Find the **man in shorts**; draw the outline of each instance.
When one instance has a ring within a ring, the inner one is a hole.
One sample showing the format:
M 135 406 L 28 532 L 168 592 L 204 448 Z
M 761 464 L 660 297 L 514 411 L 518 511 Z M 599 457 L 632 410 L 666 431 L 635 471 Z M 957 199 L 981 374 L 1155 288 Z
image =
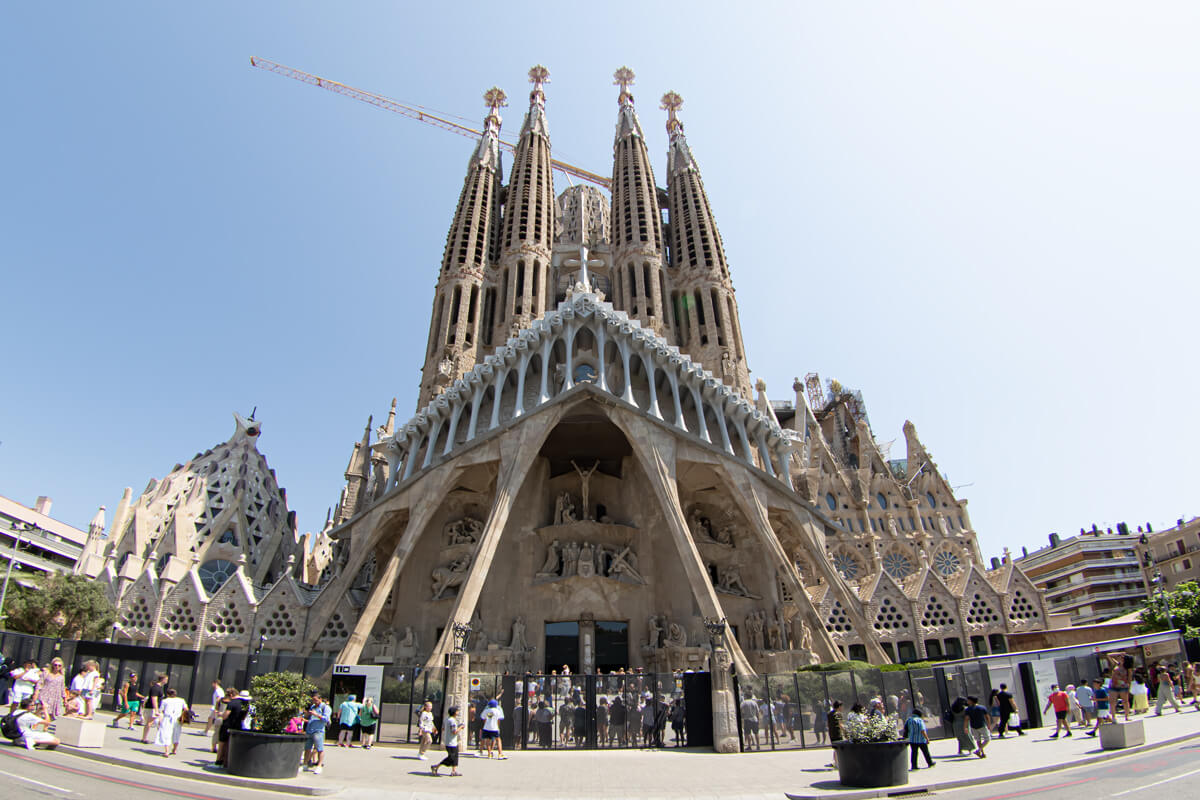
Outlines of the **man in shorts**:
M 1067 717 L 1070 707 L 1070 699 L 1066 692 L 1061 691 L 1056 683 L 1050 687 L 1051 691 L 1048 701 L 1043 713 L 1048 713 L 1052 707 L 1055 713 L 1056 721 L 1055 733 L 1048 738 L 1058 738 L 1060 728 L 1065 731 L 1065 736 L 1069 737 L 1072 735 Z
M 156 723 L 159 711 L 165 696 L 165 692 L 169 677 L 166 673 L 157 673 L 155 681 L 148 691 L 147 698 L 141 709 L 143 726 L 142 737 L 142 744 L 149 744 L 149 733 L 151 725 Z
M 759 706 L 754 696 L 750 695 L 740 703 L 740 710 L 742 719 L 743 737 L 746 749 L 759 748 L 758 734 L 759 730 Z
M 331 721 L 332 709 L 319 693 L 313 692 L 312 701 L 305 713 L 306 720 L 304 730 L 308 739 L 305 745 L 304 768 L 311 769 L 314 774 L 322 773 L 325 745 L 326 730 Z
M 1096 736 L 1100 726 L 1113 721 L 1109 704 L 1109 694 L 1102 679 L 1098 678 L 1093 681 L 1093 692 L 1096 708 L 1096 720 L 1095 727 L 1086 734 L 1092 736 Z
M 991 738 L 988 726 L 989 710 L 980 705 L 976 696 L 968 696 L 968 705 L 965 711 L 969 726 L 971 736 L 976 745 L 975 754 L 981 758 L 986 758 L 985 749 Z

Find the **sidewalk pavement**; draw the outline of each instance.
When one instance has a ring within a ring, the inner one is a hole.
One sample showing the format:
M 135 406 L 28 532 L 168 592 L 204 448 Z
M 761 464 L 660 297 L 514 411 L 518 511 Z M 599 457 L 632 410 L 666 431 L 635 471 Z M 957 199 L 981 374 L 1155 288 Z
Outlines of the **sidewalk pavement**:
M 829 748 L 722 755 L 706 749 L 517 751 L 503 761 L 463 755 L 460 766 L 463 777 L 432 777 L 429 768 L 445 753 L 430 750 L 430 761 L 416 760 L 416 747 L 379 745 L 372 749 L 327 747 L 324 774 L 302 773 L 292 780 L 260 781 L 236 778 L 215 767 L 202 724 L 186 726 L 177 756 L 167 759 L 158 748 L 140 743 L 140 731 L 107 728 L 105 748 L 94 751 L 63 747 L 60 752 L 135 768 L 247 788 L 265 788 L 301 795 L 338 794 L 344 798 L 407 797 L 416 800 L 469 796 L 477 800 L 492 798 L 569 798 L 573 800 L 616 797 L 743 800 L 832 797 L 840 800 L 884 796 L 900 788 L 869 790 L 840 787 L 836 771 L 826 767 L 831 757 Z M 1099 741 L 1075 728 L 1073 737 L 1050 740 L 1051 727 L 991 742 L 987 759 L 958 755 L 954 739 L 933 741 L 930 748 L 937 766 L 912 773 L 904 791 L 943 789 L 1053 771 L 1117 757 L 1200 736 L 1200 713 L 1190 709 L 1183 713 L 1167 712 L 1162 718 L 1143 714 L 1147 745 L 1116 751 L 1101 751 Z

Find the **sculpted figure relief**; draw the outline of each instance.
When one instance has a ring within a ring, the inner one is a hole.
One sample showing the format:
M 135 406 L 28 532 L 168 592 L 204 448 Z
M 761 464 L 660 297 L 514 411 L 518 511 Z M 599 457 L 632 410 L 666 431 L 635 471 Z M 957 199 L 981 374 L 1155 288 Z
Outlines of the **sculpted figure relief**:
M 581 577 L 591 577 L 596 574 L 595 563 L 595 548 L 589 543 L 584 542 L 579 550 L 578 559 L 577 574 Z
M 556 500 L 555 516 L 554 523 L 558 525 L 565 525 L 577 521 L 575 506 L 572 498 L 569 492 L 563 492 Z
M 745 585 L 740 575 L 740 570 L 735 566 L 730 566 L 719 571 L 719 581 L 716 588 L 720 591 L 731 594 L 747 597 L 754 597 Z
M 572 459 L 571 463 L 574 468 L 581 478 L 581 497 L 582 499 L 581 518 L 585 520 L 592 519 L 591 507 L 589 503 L 589 487 L 590 479 L 598 467 L 599 460 L 596 461 L 591 468 L 586 471 L 582 469 Z
M 467 572 L 471 563 L 471 555 L 466 555 L 455 560 L 448 566 L 435 568 L 432 573 L 433 589 L 433 600 L 440 600 L 448 589 L 460 587 L 466 577 Z
M 447 545 L 468 544 L 476 544 L 483 529 L 483 522 L 470 517 L 465 517 L 449 524 L 445 528 L 445 537 Z
M 514 651 L 519 652 L 523 652 L 528 649 L 525 636 L 526 624 L 523 616 L 518 616 L 514 621 L 512 628 L 512 634 L 510 644 L 510 648 Z
M 558 576 L 560 573 L 560 542 L 556 539 L 548 546 L 546 559 L 540 570 L 536 574 L 537 577 L 545 577 Z
M 668 635 L 666 645 L 676 647 L 685 647 L 687 643 L 686 640 L 686 633 L 683 627 L 677 623 L 671 622 L 668 627 Z
M 749 649 L 754 650 L 760 650 L 764 649 L 764 614 L 760 611 L 756 611 L 747 615 L 746 620 L 746 626 L 749 643 Z
M 414 630 L 411 626 L 406 626 L 405 631 L 405 635 L 399 643 L 399 647 L 410 648 L 415 648 L 417 643 L 416 636 Z
M 648 646 L 652 648 L 657 648 L 661 646 L 662 642 L 662 628 L 660 625 L 658 617 L 652 615 L 648 617 Z

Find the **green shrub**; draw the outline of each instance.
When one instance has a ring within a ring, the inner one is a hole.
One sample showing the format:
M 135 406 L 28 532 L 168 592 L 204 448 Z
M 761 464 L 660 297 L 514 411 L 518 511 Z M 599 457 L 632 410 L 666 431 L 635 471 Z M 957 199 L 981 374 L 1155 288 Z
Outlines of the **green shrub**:
M 263 733 L 274 734 L 283 733 L 288 721 L 307 706 L 316 687 L 301 674 L 294 672 L 275 672 L 253 677 L 251 684 L 251 693 L 255 714 L 254 718 L 255 728 Z
M 827 663 L 806 666 L 798 668 L 796 672 L 835 672 L 865 670 L 875 669 L 876 667 L 866 662 L 852 660 Z

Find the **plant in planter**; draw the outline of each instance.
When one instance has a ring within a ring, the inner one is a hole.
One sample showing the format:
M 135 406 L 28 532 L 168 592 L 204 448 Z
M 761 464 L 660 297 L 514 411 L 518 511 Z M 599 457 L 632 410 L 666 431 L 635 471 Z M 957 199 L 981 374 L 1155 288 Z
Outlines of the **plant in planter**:
M 255 676 L 251 683 L 254 730 L 231 730 L 227 766 L 231 774 L 259 778 L 293 778 L 299 771 L 306 738 L 303 734 L 285 734 L 284 730 L 289 720 L 309 704 L 315 686 L 299 673 L 276 673 Z
M 837 753 L 839 780 L 843 785 L 859 787 L 876 787 L 905 785 L 908 781 L 908 766 L 906 762 L 907 743 L 897 737 L 900 726 L 899 716 L 893 714 L 872 716 L 858 715 L 847 721 L 844 727 L 845 739 L 833 745 Z

